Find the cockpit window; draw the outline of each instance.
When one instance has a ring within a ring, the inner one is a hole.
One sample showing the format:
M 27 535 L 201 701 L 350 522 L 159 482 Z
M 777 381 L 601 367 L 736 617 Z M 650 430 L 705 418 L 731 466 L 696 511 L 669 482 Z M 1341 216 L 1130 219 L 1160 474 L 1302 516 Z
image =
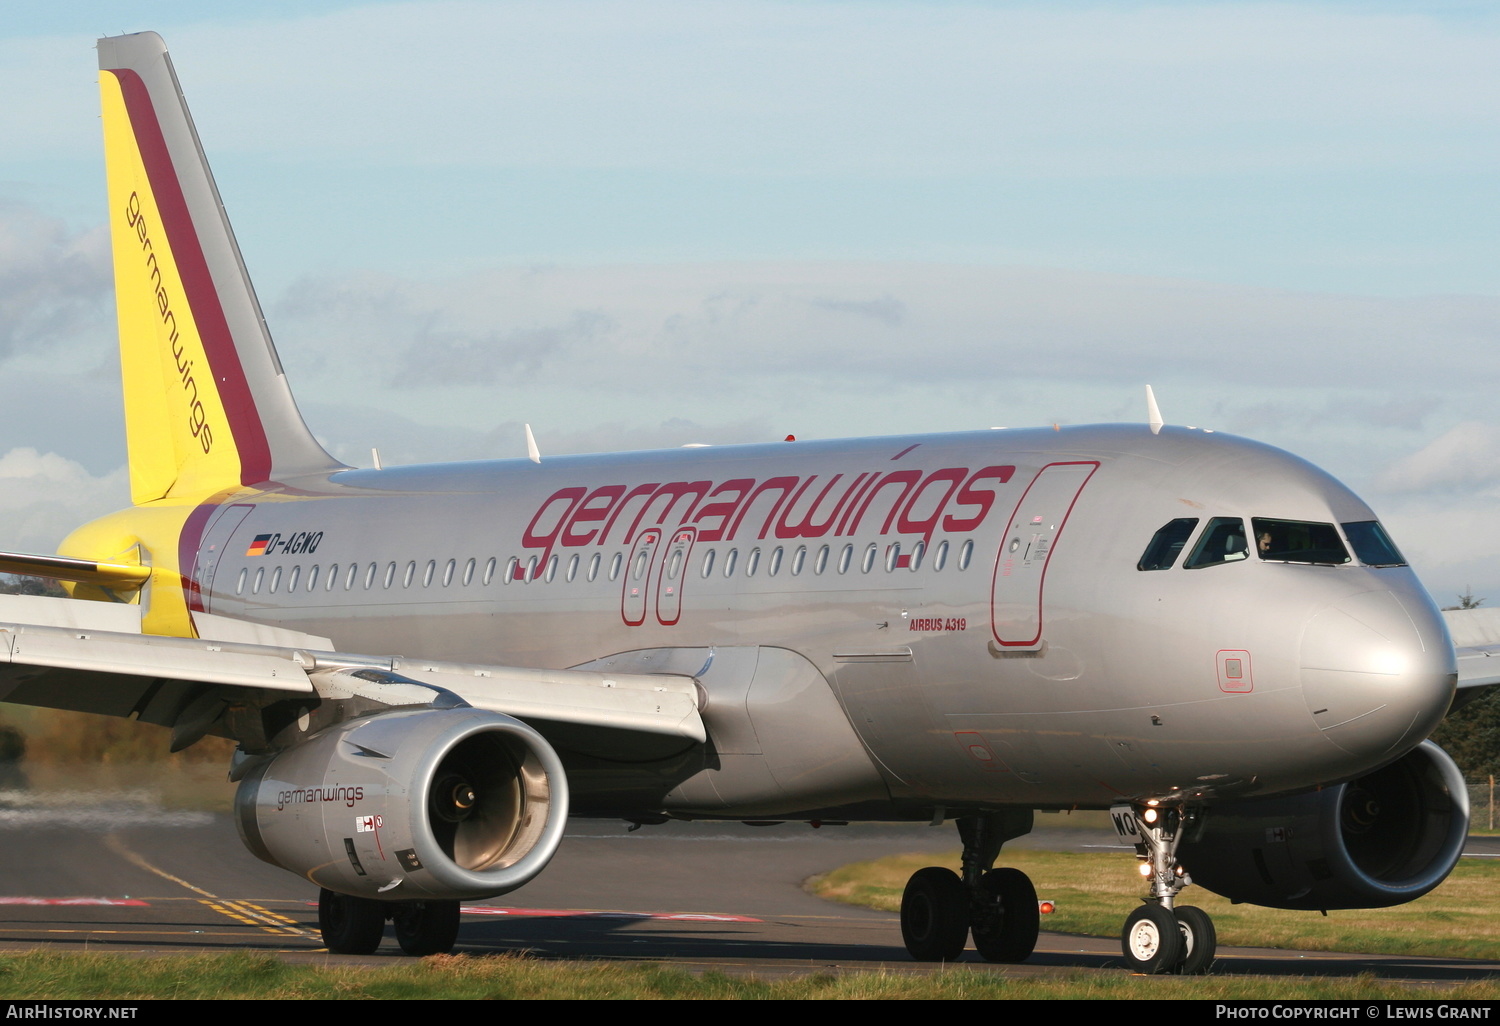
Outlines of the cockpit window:
M 1262 560 L 1284 562 L 1318 564 L 1341 564 L 1350 562 L 1350 557 L 1333 524 L 1261 518 L 1252 518 L 1252 524 L 1258 554 Z
M 1370 566 L 1397 566 L 1406 565 L 1406 561 L 1379 523 L 1375 521 L 1343 523 L 1344 531 L 1360 562 Z
M 1198 518 L 1180 518 L 1171 521 L 1157 531 L 1151 540 L 1137 565 L 1137 569 L 1142 571 L 1170 569 L 1174 564 L 1198 522 Z
M 1246 559 L 1248 555 L 1244 525 L 1240 518 L 1212 518 L 1185 565 L 1186 570 L 1218 565 L 1229 562 Z

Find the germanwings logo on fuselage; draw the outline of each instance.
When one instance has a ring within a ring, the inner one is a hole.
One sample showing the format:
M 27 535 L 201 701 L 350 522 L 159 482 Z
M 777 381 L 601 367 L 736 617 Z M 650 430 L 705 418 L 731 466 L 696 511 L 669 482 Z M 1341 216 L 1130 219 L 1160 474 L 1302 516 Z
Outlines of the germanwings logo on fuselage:
M 967 533 L 979 528 L 990 512 L 998 490 L 1016 472 L 1013 465 L 979 468 L 948 467 L 929 472 L 916 469 L 848 474 L 738 478 L 720 482 L 707 480 L 594 487 L 574 486 L 558 489 L 542 502 L 523 533 L 522 546 L 540 551 L 539 563 L 545 563 L 554 548 L 604 546 L 614 537 L 618 544 L 629 545 L 640 529 L 665 526 L 674 515 L 673 528 L 694 526 L 700 542 L 737 540 L 755 531 L 754 538 L 794 539 L 851 536 L 879 522 L 879 534 L 917 535 L 929 543 L 934 532 Z

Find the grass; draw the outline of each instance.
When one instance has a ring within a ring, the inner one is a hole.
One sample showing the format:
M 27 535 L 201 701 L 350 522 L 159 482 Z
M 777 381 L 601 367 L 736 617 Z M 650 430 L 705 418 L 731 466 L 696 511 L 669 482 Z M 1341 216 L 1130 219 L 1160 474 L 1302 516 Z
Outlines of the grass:
M 1183 892 L 1180 903 L 1198 905 L 1213 917 L 1220 945 L 1500 960 L 1500 866 L 1489 860 L 1462 859 L 1448 880 L 1428 896 L 1406 905 L 1386 909 L 1331 911 L 1326 918 L 1315 912 L 1296 912 L 1237 905 L 1195 886 Z M 1043 917 L 1043 930 L 1106 937 L 1117 937 L 1125 916 L 1146 892 L 1134 871 L 1134 862 L 1118 854 L 1041 852 L 1016 849 L 1006 852 L 1002 862 L 1025 871 L 1035 881 L 1040 899 L 1056 901 L 1059 911 Z M 922 865 L 960 865 L 957 851 L 948 856 L 902 855 L 845 866 L 807 881 L 807 890 L 824 898 L 897 912 L 907 877 Z
M 0 1000 L 262 999 L 267 1000 L 532 999 L 691 1000 L 1091 999 L 1294 1000 L 1298 999 L 1493 1000 L 1500 997 L 1500 984 L 1480 983 L 1434 988 L 1378 980 L 1368 976 L 1338 979 L 1230 977 L 1152 978 L 1083 971 L 1055 976 L 1009 975 L 1000 971 L 955 967 L 933 973 L 815 971 L 775 980 L 716 972 L 695 973 L 656 964 L 545 961 L 514 955 L 481 957 L 435 956 L 419 963 L 376 968 L 289 964 L 270 954 L 194 955 L 140 959 L 109 955 L 68 955 L 34 952 L 0 956 Z

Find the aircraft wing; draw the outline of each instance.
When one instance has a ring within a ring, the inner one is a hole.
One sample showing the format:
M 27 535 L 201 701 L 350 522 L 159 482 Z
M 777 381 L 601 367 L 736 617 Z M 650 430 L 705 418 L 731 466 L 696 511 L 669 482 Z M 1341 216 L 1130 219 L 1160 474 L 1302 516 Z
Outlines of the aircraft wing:
M 1454 643 L 1458 669 L 1458 687 L 1462 689 L 1500 684 L 1500 608 L 1481 609 L 1443 610 L 1443 615 Z
M 174 751 L 201 737 L 224 707 L 240 698 L 264 701 L 306 695 L 309 699 L 361 697 L 391 705 L 428 704 L 446 690 L 474 706 L 520 718 L 562 745 L 604 755 L 644 755 L 707 740 L 694 678 L 675 674 L 636 674 L 463 664 L 333 651 L 329 639 L 213 615 L 196 614 L 199 639 L 142 634 L 140 606 L 34 596 L 0 596 L 0 701 L 136 718 L 174 728 Z M 383 683 L 364 688 L 358 671 L 372 671 Z

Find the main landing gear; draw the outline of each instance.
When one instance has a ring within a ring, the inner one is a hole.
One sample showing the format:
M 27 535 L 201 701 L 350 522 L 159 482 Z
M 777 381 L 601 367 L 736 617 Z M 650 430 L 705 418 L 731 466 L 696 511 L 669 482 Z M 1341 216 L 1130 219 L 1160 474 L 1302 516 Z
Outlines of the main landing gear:
M 372 954 L 381 944 L 386 919 L 392 920 L 400 947 L 408 955 L 418 956 L 445 953 L 451 950 L 456 940 L 459 924 L 459 901 L 433 900 L 390 902 L 349 896 L 322 888 L 319 899 L 319 927 L 325 945 L 332 954 Z
M 1004 842 L 1031 832 L 1033 815 L 1030 809 L 988 813 L 958 818 L 957 823 L 963 844 L 962 876 L 944 867 L 926 867 L 912 875 L 903 894 L 901 913 L 902 936 L 911 955 L 919 961 L 953 961 L 960 958 L 970 934 L 981 956 L 991 962 L 1022 962 L 1033 952 L 1040 928 L 1036 892 L 1029 878 L 1017 869 L 991 869 Z
M 1208 971 L 1216 951 L 1216 934 L 1210 917 L 1198 907 L 1174 905 L 1177 894 L 1192 881 L 1175 856 L 1183 832 L 1196 826 L 1197 810 L 1151 802 L 1143 805 L 1117 806 L 1110 811 L 1118 834 L 1136 845 L 1141 874 L 1150 880 L 1151 896 L 1126 919 L 1121 938 L 1125 964 L 1133 971 L 1146 974 L 1176 973 L 1194 976 Z

